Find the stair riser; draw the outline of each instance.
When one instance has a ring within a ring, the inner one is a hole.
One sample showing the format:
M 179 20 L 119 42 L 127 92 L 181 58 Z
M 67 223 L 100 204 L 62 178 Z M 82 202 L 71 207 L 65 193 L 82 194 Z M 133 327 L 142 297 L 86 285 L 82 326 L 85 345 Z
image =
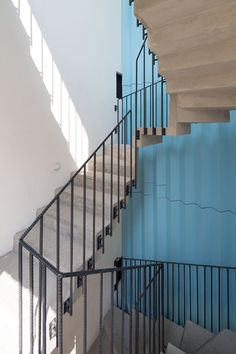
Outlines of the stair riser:
M 130 175 L 131 173 L 130 168 L 129 161 L 127 158 L 127 163 L 126 168 L 124 165 L 120 164 L 119 169 L 119 174 L 124 176 L 125 174 L 127 178 L 127 182 Z M 97 171 L 102 172 L 103 170 L 103 165 L 102 161 L 97 161 L 96 168 Z M 107 162 L 105 165 L 105 173 L 111 173 L 111 161 Z M 113 161 L 113 174 L 118 174 L 118 165 L 117 161 Z M 93 169 L 93 164 L 89 164 L 88 168 L 91 172 Z M 134 176 L 134 167 L 132 171 L 132 176 Z
M 178 94 L 178 108 L 196 108 L 223 109 L 228 110 L 232 109 L 236 107 L 236 101 L 235 99 L 236 95 L 236 91 L 228 90 L 224 91 L 224 90 L 211 90 L 204 93 L 199 92 L 190 94 Z
M 207 77 L 205 76 L 194 78 L 184 78 L 180 80 L 178 79 L 173 80 L 173 79 L 167 80 L 167 89 L 168 93 L 173 94 L 204 91 L 218 89 L 236 89 L 236 73 L 223 73 L 221 74 Z
M 209 110 L 200 110 L 182 109 L 178 109 L 177 113 L 178 117 L 177 118 L 179 122 L 186 123 L 190 123 L 188 122 L 195 123 L 201 123 L 214 122 L 218 122 L 216 123 L 222 122 L 224 123 L 229 122 L 230 116 L 229 118 L 229 114 L 227 111 Z
M 96 178 L 96 191 L 102 192 L 103 191 L 103 180 L 100 178 Z M 83 187 L 84 182 L 84 178 L 83 175 L 79 175 L 75 180 L 75 186 L 82 187 Z M 94 179 L 92 178 L 88 178 L 87 176 L 86 181 L 86 187 L 93 190 L 94 186 Z M 104 192 L 109 194 L 111 191 L 111 181 L 109 177 L 109 181 L 107 178 L 105 181 L 105 187 L 104 189 L 106 191 Z M 124 190 L 124 176 L 120 176 L 120 193 L 121 195 Z M 118 191 L 118 184 L 117 177 L 115 181 L 113 178 L 113 185 L 112 183 L 113 191 L 115 191 L 117 195 Z
M 205 46 L 201 46 L 191 50 L 189 49 L 180 53 L 175 53 L 168 55 L 159 57 L 158 68 L 160 73 L 165 76 L 172 73 L 173 71 L 177 71 L 189 68 L 189 69 L 193 69 L 197 67 L 217 64 L 217 63 L 222 65 L 222 70 L 229 63 L 236 60 L 236 53 L 234 45 L 235 40 L 231 39 L 221 42 L 221 51 L 217 42 L 210 45 Z

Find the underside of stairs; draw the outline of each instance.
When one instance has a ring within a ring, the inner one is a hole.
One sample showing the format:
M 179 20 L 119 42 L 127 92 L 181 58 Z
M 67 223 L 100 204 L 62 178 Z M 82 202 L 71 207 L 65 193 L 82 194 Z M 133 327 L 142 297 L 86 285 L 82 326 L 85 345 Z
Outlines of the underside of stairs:
M 176 135 L 190 133 L 190 124 L 210 122 L 224 123 L 229 122 L 229 111 L 236 108 L 235 94 L 236 90 L 236 58 L 235 39 L 236 33 L 234 20 L 236 12 L 236 5 L 235 1 L 212 0 L 202 1 L 185 0 L 180 2 L 176 0 L 134 0 L 134 14 L 147 30 L 148 42 L 148 48 L 158 56 L 158 71 L 166 80 L 166 90 L 170 97 L 170 123 L 165 135 Z

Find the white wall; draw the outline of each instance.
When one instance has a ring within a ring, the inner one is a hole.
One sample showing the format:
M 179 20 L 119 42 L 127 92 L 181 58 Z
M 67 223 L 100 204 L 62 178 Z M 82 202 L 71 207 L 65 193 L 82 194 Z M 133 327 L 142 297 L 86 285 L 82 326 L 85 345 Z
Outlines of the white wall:
M 0 132 L 0 164 L 1 168 L 0 181 L 0 255 L 11 249 L 14 234 L 27 226 L 34 220 L 36 209 L 48 202 L 53 195 L 54 189 L 66 181 L 71 171 L 75 169 L 95 147 L 113 126 L 115 119 L 113 108 L 115 96 L 115 72 L 121 70 L 120 2 L 116 0 L 102 0 L 98 2 L 94 0 L 78 1 L 38 0 L 33 1 L 21 0 L 20 17 L 17 13 L 18 0 L 1 0 L 0 5 Z M 59 163 L 60 169 L 55 171 Z

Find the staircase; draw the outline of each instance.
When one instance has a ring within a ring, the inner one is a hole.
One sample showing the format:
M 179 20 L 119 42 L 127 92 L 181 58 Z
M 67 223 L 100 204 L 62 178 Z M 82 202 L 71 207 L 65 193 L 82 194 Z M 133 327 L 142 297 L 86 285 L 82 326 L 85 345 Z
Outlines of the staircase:
M 227 280 L 220 284 L 223 274 L 220 267 L 177 264 L 178 271 L 183 266 L 184 277 L 181 284 L 185 284 L 186 278 L 185 270 L 188 268 L 190 284 L 181 292 L 179 285 L 180 273 L 170 273 L 169 266 L 164 262 L 132 260 L 114 266 L 113 261 L 122 255 L 121 244 L 117 231 L 122 215 L 137 183 L 138 148 L 162 142 L 163 136 L 189 134 L 193 123 L 218 122 L 229 122 L 229 110 L 236 107 L 235 56 L 233 38 L 235 30 L 234 21 L 236 6 L 234 1 L 225 2 L 221 0 L 203 1 L 184 0 L 180 3 L 175 0 L 134 0 L 135 15 L 143 25 L 143 44 L 137 58 L 136 66 L 140 57 L 144 53 L 147 40 L 152 56 L 152 85 L 146 86 L 144 69 L 144 87 L 138 90 L 138 70 L 136 80 L 136 91 L 118 100 L 116 108 L 118 117 L 116 126 L 78 171 L 74 172 L 66 185 L 56 190 L 54 199 L 46 206 L 38 210 L 36 218 L 32 225 L 15 236 L 13 250 L 0 259 L 1 316 L 5 318 L 0 323 L 0 341 L 2 354 L 50 353 L 69 354 L 74 349 L 72 345 L 74 333 L 78 333 L 76 353 L 137 353 L 159 353 L 165 349 L 167 353 L 228 354 L 235 353 L 236 342 L 235 333 L 228 329 L 235 324 L 229 313 L 235 287 L 231 275 L 236 272 L 233 268 L 224 268 Z M 206 293 L 208 268 L 218 270 L 217 276 L 218 310 L 213 307 L 209 309 L 206 301 L 203 307 L 192 294 L 191 283 L 195 279 L 197 285 L 202 279 Z M 219 328 L 214 329 L 214 322 L 200 324 L 199 313 L 205 317 L 212 316 L 215 310 L 218 314 Z M 191 301 L 184 301 L 188 290 L 190 299 L 195 302 L 196 319 L 192 319 Z M 158 59 L 159 79 L 154 81 L 155 55 Z M 220 295 L 226 283 L 228 288 L 226 306 Z M 221 311 L 224 315 L 227 311 L 227 325 L 221 323 Z M 19 291 L 19 319 L 17 302 Z M 178 302 L 178 312 L 176 316 L 176 302 Z M 209 323 L 212 330 L 206 330 Z M 191 274 L 191 269 L 195 269 L 196 273 Z M 201 278 L 201 268 L 205 272 Z M 150 303 L 146 309 L 147 298 Z M 184 313 L 180 316 L 180 307 Z
M 201 1 L 185 0 L 180 2 L 176 0 L 134 0 L 134 11 L 135 15 L 147 30 L 148 42 L 149 49 L 158 56 L 158 72 L 166 78 L 166 90 L 170 97 L 170 123 L 166 131 L 167 135 L 189 134 L 191 123 L 220 122 L 224 123 L 229 121 L 229 110 L 235 109 L 236 78 L 235 80 L 236 68 L 235 31 L 235 22 L 236 6 L 235 1 Z
M 184 328 L 165 318 L 164 319 L 164 324 L 165 330 L 164 341 L 165 353 L 168 354 L 221 354 L 225 353 L 230 354 L 234 354 L 236 346 L 236 333 L 229 330 L 222 330 L 219 334 L 215 335 L 198 325 L 190 321 L 187 321 Z M 143 314 L 139 312 L 140 324 L 137 332 L 137 336 L 135 338 L 135 313 L 131 314 L 126 313 L 124 317 L 124 331 L 125 335 L 123 340 L 121 340 L 122 335 L 121 331 L 122 327 L 122 311 L 116 306 L 113 311 L 115 317 L 114 338 L 115 336 L 114 349 L 114 353 L 132 354 L 136 351 L 130 351 L 130 337 L 129 330 L 132 322 L 133 322 L 132 329 L 133 329 L 132 338 L 133 342 L 138 341 L 142 353 L 152 353 L 152 333 L 149 333 L 148 318 L 145 318 L 146 324 L 146 328 L 144 329 Z M 104 319 L 104 325 L 103 348 L 106 348 L 103 353 L 109 353 L 111 334 L 110 320 L 111 316 L 111 309 Z M 88 354 L 94 354 L 99 352 L 99 341 L 97 338 Z M 156 328 L 156 337 L 158 342 L 158 325 Z M 145 351 L 142 349 L 144 344 Z

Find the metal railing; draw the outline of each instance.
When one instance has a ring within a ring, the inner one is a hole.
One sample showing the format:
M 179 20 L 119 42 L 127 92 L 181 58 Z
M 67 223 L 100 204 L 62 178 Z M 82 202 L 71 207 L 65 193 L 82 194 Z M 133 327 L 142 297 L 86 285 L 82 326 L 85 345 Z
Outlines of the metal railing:
M 113 353 L 118 351 L 123 354 L 128 347 L 130 353 L 156 354 L 163 350 L 164 342 L 164 328 L 163 317 L 164 303 L 162 282 L 164 281 L 163 265 L 159 262 L 127 259 L 115 260 L 113 268 L 85 270 L 63 273 L 55 273 L 41 261 L 38 262 L 34 255 L 29 250 L 29 274 L 24 280 L 29 284 L 30 292 L 30 300 L 24 307 L 24 311 L 29 314 L 28 322 L 24 324 L 24 337 L 21 341 L 20 353 L 49 353 L 57 346 L 57 354 L 70 353 L 74 345 L 74 337 L 70 338 L 68 333 L 65 341 L 65 330 L 69 320 L 63 316 L 67 309 L 65 299 L 69 291 L 69 284 L 71 280 L 78 285 L 79 299 L 77 305 L 80 310 L 76 323 L 78 329 L 77 348 L 82 354 L 87 354 L 93 345 L 92 353 L 101 354 Z M 42 279 L 36 276 L 38 271 L 42 269 Z M 118 342 L 116 336 L 117 332 L 121 340 Z M 56 313 L 56 318 L 51 317 Z
M 127 196 L 132 197 L 132 188 L 135 184 L 134 169 L 136 159 L 136 152 L 132 144 L 132 113 L 130 109 L 93 153 L 81 167 L 59 191 L 49 204 L 39 214 L 37 218 L 21 237 L 19 241 L 18 253 L 19 291 L 20 353 L 23 353 L 22 348 L 23 275 L 27 261 L 29 265 L 29 282 L 31 290 L 31 302 L 33 302 L 33 268 L 36 261 L 39 268 L 39 294 L 39 329 L 44 322 L 45 312 L 46 275 L 47 270 L 55 274 L 58 279 L 56 287 L 58 292 L 60 291 L 62 277 L 70 275 L 69 296 L 69 314 L 73 315 L 73 295 L 74 289 L 73 278 L 79 269 L 84 271 L 95 270 L 96 252 L 100 250 L 105 251 L 105 235 L 112 235 L 112 222 L 116 217 L 120 222 L 120 209 L 125 208 Z M 59 318 L 61 305 L 57 304 L 57 316 Z M 39 349 L 44 342 L 39 335 Z M 42 353 L 46 350 L 43 345 Z M 98 176 L 100 183 L 98 187 Z M 42 326 L 42 333 L 45 331 Z
M 236 331 L 236 268 L 212 265 L 206 265 L 183 263 L 163 262 L 164 268 L 164 312 L 166 317 L 172 321 L 184 326 L 186 321 L 190 320 L 212 332 L 219 332 L 225 328 Z

